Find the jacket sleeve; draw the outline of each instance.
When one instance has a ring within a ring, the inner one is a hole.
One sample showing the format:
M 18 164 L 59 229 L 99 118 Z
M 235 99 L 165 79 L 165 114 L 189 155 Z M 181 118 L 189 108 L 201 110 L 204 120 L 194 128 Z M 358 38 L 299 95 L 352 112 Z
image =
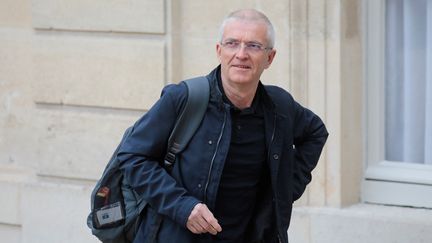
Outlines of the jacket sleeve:
M 304 192 L 307 184 L 311 181 L 312 177 L 311 173 L 317 164 L 324 145 L 328 136 L 328 133 L 324 124 L 320 118 L 311 111 L 294 101 L 295 110 L 294 129 L 294 157 L 293 196 L 293 201 L 299 199 Z
M 188 193 L 162 166 L 164 157 L 167 149 L 167 142 L 172 129 L 175 123 L 181 102 L 185 103 L 187 91 L 185 85 L 169 85 L 163 91 L 161 97 L 147 113 L 135 123 L 129 136 L 124 141 L 121 146 L 117 155 L 121 162 L 121 168 L 126 179 L 137 194 L 147 201 L 150 206 L 160 214 L 167 216 L 181 225 L 185 227 L 188 218 L 193 208 L 200 201 Z

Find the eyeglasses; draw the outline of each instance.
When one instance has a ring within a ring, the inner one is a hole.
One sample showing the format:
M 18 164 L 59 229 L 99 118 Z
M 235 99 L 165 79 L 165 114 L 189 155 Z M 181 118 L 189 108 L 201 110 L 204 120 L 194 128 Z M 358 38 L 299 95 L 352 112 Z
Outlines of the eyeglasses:
M 241 47 L 243 43 L 245 50 L 251 53 L 258 53 L 265 50 L 270 50 L 274 48 L 270 47 L 264 47 L 262 44 L 254 42 L 246 42 L 246 43 L 235 40 L 227 40 L 223 42 L 221 42 L 221 45 L 228 50 L 233 52 L 238 51 Z

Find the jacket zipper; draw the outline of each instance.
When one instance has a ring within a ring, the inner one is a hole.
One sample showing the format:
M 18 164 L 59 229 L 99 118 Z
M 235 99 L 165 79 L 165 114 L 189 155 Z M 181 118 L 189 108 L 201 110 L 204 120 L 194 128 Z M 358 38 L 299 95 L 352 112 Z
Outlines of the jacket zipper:
M 268 153 L 268 158 L 271 159 L 271 152 L 270 150 L 273 143 L 275 134 L 276 126 L 276 115 L 274 115 L 273 128 L 271 139 L 269 144 Z M 278 242 L 281 243 L 282 243 L 282 241 L 279 233 L 277 235 Z M 277 218 L 278 217 L 276 214 L 276 225 L 278 225 Z M 276 198 L 273 199 L 276 200 Z M 279 232 L 279 228 L 278 231 Z
M 270 159 L 271 157 L 270 152 L 271 146 L 272 146 L 275 134 L 276 126 L 276 115 L 274 116 L 273 129 L 271 139 L 269 144 L 268 153 L 268 158 Z
M 272 145 L 274 139 L 276 127 L 276 115 L 274 115 L 273 129 L 272 134 L 270 145 Z
M 204 190 L 204 203 L 208 202 L 207 201 L 207 192 L 208 186 L 210 181 L 211 173 L 216 155 L 219 147 L 220 143 L 224 130 L 226 123 L 226 110 L 224 113 L 224 120 L 222 126 L 221 131 L 219 135 L 215 150 L 214 154 L 213 154 L 208 173 L 207 179 Z

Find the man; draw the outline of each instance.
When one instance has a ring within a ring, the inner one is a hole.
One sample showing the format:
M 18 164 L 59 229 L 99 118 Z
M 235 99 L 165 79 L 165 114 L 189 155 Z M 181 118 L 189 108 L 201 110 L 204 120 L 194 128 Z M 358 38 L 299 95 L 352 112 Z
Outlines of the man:
M 207 76 L 210 86 L 210 98 L 207 110 L 202 122 L 186 148 L 178 157 L 173 169 L 169 174 L 161 165 L 166 151 L 167 140 L 187 95 L 186 87 L 182 84 L 166 86 L 158 102 L 134 125 L 134 130 L 120 149 L 119 153 L 125 175 L 136 192 L 150 204 L 142 214 L 143 220 L 138 230 L 134 243 L 160 242 L 164 243 L 173 242 L 189 243 L 200 242 L 231 242 L 236 243 L 249 242 L 288 242 L 287 231 L 291 217 L 292 203 L 300 197 L 311 179 L 311 171 L 316 165 L 328 134 L 320 118 L 294 101 L 291 95 L 282 89 L 274 86 L 264 86 L 260 81 L 261 73 L 270 66 L 275 56 L 273 27 L 265 15 L 255 10 L 240 10 L 230 14 L 224 21 L 221 27 L 220 39 L 216 46 L 216 52 L 221 64 Z

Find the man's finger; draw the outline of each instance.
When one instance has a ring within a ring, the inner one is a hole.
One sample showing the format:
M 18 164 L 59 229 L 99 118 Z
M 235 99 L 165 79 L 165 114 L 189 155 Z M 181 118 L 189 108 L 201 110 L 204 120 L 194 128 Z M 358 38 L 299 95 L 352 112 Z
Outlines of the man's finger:
M 218 232 L 212 225 L 208 224 L 208 226 L 206 230 L 207 230 L 207 232 L 213 235 L 216 235 Z
M 192 232 L 197 234 L 202 233 L 209 233 L 215 235 L 222 230 L 220 225 L 219 225 L 217 220 L 205 204 L 200 203 L 195 206 L 190 215 L 187 224 L 187 228 Z
M 201 218 L 196 220 L 196 223 L 199 224 L 199 227 L 196 227 L 202 229 L 201 232 L 202 233 L 209 233 L 215 235 L 219 232 L 208 222 L 203 218 L 205 217 L 201 217 Z
M 207 224 L 202 218 L 201 222 L 198 222 L 198 220 L 196 220 L 190 223 L 188 227 L 193 233 L 198 234 L 207 233 L 208 231 L 207 229 L 209 226 L 208 222 Z
M 222 229 L 218 222 L 218 221 L 207 207 L 206 206 L 206 210 L 207 211 L 203 212 L 203 217 L 204 219 L 215 231 L 220 232 L 221 232 Z
M 197 224 L 196 228 L 199 228 L 201 232 L 201 233 L 205 233 L 207 232 L 210 225 L 209 224 L 201 215 L 197 217 L 194 222 Z

